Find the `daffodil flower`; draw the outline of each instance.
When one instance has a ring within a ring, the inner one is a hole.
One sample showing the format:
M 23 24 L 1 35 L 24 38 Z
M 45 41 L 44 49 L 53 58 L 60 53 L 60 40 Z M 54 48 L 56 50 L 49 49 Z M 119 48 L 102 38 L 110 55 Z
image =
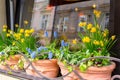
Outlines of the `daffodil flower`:
M 90 38 L 86 36 L 87 37 L 85 37 L 81 40 L 85 43 L 89 43 L 90 42 Z
M 19 25 L 17 24 L 15 24 L 15 27 L 19 27 Z
M 3 29 L 3 32 L 6 32 L 6 29 Z
M 34 31 L 34 29 L 30 29 L 30 33 L 33 33 Z
M 90 23 L 87 25 L 87 28 L 88 30 L 92 28 L 93 25 Z
M 26 21 L 25 19 L 24 24 L 26 24 L 27 26 L 28 23 L 27 19 Z
M 10 37 L 10 34 L 8 32 L 6 36 L 9 37 Z
M 95 11 L 93 12 L 96 17 L 99 18 L 101 14 L 101 11 L 97 10 L 93 10 Z
M 24 29 L 20 29 L 20 33 L 24 33 Z
M 116 36 L 114 35 L 110 38 L 113 40 L 114 40 Z
M 95 31 L 96 33 L 96 28 L 94 26 L 93 29 L 92 27 L 90 32 L 94 33 Z
M 24 41 L 24 39 L 21 39 L 22 44 Z
M 7 27 L 7 25 L 3 25 L 3 28 L 6 29 Z
M 77 44 L 77 39 L 75 39 L 73 40 L 72 41 L 73 44 Z
M 79 26 L 82 27 L 86 26 L 87 23 L 85 22 L 81 22 L 80 21 Z

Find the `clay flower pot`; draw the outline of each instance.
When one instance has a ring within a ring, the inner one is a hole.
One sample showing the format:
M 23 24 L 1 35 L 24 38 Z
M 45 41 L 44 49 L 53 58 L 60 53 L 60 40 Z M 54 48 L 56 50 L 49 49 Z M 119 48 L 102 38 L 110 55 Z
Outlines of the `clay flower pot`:
M 75 69 L 79 74 L 80 75 L 86 80 L 111 80 L 111 74 L 113 70 L 114 70 L 116 65 L 114 64 L 116 63 L 112 62 L 111 65 L 100 67 L 95 67 L 93 66 L 88 68 L 87 71 L 83 72 L 82 72 L 77 68 Z M 80 80 L 72 71 L 68 76 L 64 77 L 64 80 Z M 61 74 L 64 75 L 70 72 L 68 70 L 64 65 L 64 64 L 60 62 L 59 65 L 61 70 Z
M 50 78 L 54 78 L 57 77 L 59 71 L 59 67 L 57 63 L 57 60 L 56 59 L 53 59 L 49 60 L 40 60 L 32 62 L 33 65 L 39 73 L 46 77 Z M 26 73 L 30 75 L 37 76 L 41 77 L 34 71 L 34 69 L 30 66 L 26 69 Z M 28 64 L 29 63 L 25 63 L 24 66 L 26 68 Z
M 5 64 L 6 62 L 5 66 L 4 64 L 0 64 L 0 69 L 6 70 L 10 70 L 8 69 L 11 68 L 12 66 L 12 69 L 17 70 L 18 70 L 20 69 L 16 66 L 14 65 L 17 65 L 18 62 L 21 57 L 21 55 L 13 55 L 15 56 L 10 56 L 8 60 L 5 60 Z M 9 67 L 9 68 L 8 68 L 8 67 Z

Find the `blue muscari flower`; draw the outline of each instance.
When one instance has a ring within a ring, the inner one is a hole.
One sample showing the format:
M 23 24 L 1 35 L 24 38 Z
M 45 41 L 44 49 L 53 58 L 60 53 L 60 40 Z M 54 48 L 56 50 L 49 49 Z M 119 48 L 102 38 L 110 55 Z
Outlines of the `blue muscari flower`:
M 64 41 L 63 39 L 61 42 L 61 47 L 63 47 L 65 42 Z
M 58 35 L 57 31 L 54 31 L 54 38 L 57 38 L 58 36 Z
M 53 53 L 51 52 L 48 53 L 48 58 L 51 59 L 52 59 L 53 55 Z
M 47 50 L 47 48 L 43 46 L 39 46 L 41 47 L 37 48 L 37 51 L 40 52 L 42 51 L 40 50 L 45 50 L 43 51 Z
M 32 52 L 32 50 L 30 48 L 26 48 L 26 49 L 30 55 Z
M 68 43 L 65 43 L 63 39 L 61 42 L 61 47 L 68 46 Z
M 0 55 L 3 55 L 4 53 L 5 52 L 0 52 Z
M 68 43 L 64 43 L 64 46 L 68 46 Z
M 60 51 L 61 50 L 64 48 L 60 47 Z
M 45 38 L 46 37 L 48 37 L 48 32 L 46 30 L 44 33 Z
M 33 60 L 36 56 L 36 52 L 35 51 L 30 54 L 31 58 L 33 58 Z
M 43 47 L 44 46 L 39 46 L 41 47 L 37 48 L 37 51 L 40 52 L 41 52 L 41 51 Z
M 64 53 L 62 50 L 61 52 L 62 56 Z

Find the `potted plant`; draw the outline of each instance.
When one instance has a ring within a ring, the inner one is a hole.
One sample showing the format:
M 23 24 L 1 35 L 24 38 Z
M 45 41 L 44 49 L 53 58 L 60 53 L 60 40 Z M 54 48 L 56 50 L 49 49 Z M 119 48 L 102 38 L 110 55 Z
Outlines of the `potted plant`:
M 8 62 L 12 62 L 15 61 L 15 60 L 14 57 L 15 59 L 16 57 L 17 59 L 19 55 L 19 60 L 18 58 L 17 60 L 16 58 L 16 64 L 15 62 L 14 65 L 18 65 L 22 70 L 24 66 L 23 65 L 24 61 L 23 63 L 22 58 L 20 54 L 20 53 L 27 54 L 28 56 L 26 49 L 28 47 L 32 49 L 33 51 L 36 47 L 36 41 L 37 43 L 36 37 L 32 34 L 34 33 L 34 29 L 26 29 L 20 28 L 18 24 L 17 24 L 14 26 L 18 29 L 15 30 L 17 31 L 9 30 L 5 24 L 3 27 L 3 29 L 0 35 L 0 40 L 2 43 L 0 45 L 1 53 L 4 53 L 4 55 L 3 54 L 1 55 L 0 56 L 2 60 L 2 62 L 5 61 L 5 64 L 7 60 L 7 64 Z M 26 21 L 24 23 L 27 27 L 28 22 Z M 4 56 L 4 59 L 3 58 Z M 14 58 L 13 57 L 12 59 L 13 56 Z
M 58 56 L 59 62 L 59 67 L 60 65 L 62 75 L 64 75 L 68 73 L 69 71 L 76 70 L 80 76 L 81 75 L 84 79 L 91 80 L 110 80 L 112 71 L 113 71 L 115 67 L 115 63 L 110 61 L 109 59 L 92 59 L 85 62 L 79 63 L 82 60 L 84 60 L 91 57 L 102 56 L 110 56 L 110 52 L 109 51 L 115 42 L 116 42 L 115 37 L 116 36 L 109 37 L 109 31 L 106 29 L 102 30 L 102 26 L 99 23 L 99 18 L 101 14 L 101 12 L 97 10 L 94 10 L 94 22 L 93 24 L 85 22 L 80 22 L 79 26 L 83 28 L 84 32 L 79 34 L 81 41 L 80 43 L 82 43 L 81 48 L 78 49 L 80 50 L 75 51 L 71 51 L 70 49 L 70 45 L 68 46 L 63 46 L 62 48 L 57 55 L 60 55 Z M 72 73 L 65 77 L 64 80 L 77 80 L 79 79 L 72 71 Z M 78 45 L 77 40 L 73 40 L 73 43 Z
M 20 66 L 21 64 L 21 55 L 19 53 L 19 48 L 16 46 L 8 46 L 0 52 L 0 69 L 8 70 L 12 69 L 13 70 L 21 70 L 24 69 Z
M 3 25 L 3 28 L 1 33 L 0 34 L 0 68 L 3 69 L 8 70 L 8 68 L 19 70 L 18 69 L 17 65 L 19 64 L 17 64 L 21 56 L 17 54 L 19 53 L 18 52 L 19 50 L 17 46 L 12 46 L 15 44 L 13 44 L 15 40 L 11 37 L 9 36 L 14 32 L 10 30 L 8 30 L 7 25 Z
M 26 69 L 26 73 L 30 75 L 41 77 L 45 76 L 43 77 L 53 78 L 57 77 L 59 72 L 59 65 L 58 67 L 56 56 L 55 57 L 56 51 L 56 41 L 58 40 L 54 40 L 54 41 L 46 46 L 41 46 L 37 48 L 36 47 L 36 51 L 35 49 L 34 51 L 29 48 L 27 48 L 28 54 L 29 52 L 29 57 L 28 55 L 30 62 L 31 60 L 32 64 L 35 68 L 34 70 L 33 68 L 31 65 Z M 26 61 L 24 65 L 25 69 L 29 64 L 29 62 Z M 42 76 L 39 75 L 35 70 L 36 69 Z M 57 33 L 56 34 L 55 32 L 54 37 L 57 37 Z M 48 34 L 47 35 L 45 31 L 46 37 Z

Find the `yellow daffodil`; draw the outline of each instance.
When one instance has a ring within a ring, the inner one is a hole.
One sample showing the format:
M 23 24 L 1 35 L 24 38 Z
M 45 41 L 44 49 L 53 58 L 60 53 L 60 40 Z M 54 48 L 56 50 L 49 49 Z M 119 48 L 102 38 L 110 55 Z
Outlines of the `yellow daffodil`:
M 77 44 L 77 39 L 75 39 L 73 40 L 72 41 L 73 44 Z
M 33 33 L 34 31 L 34 29 L 32 29 L 31 28 L 30 33 Z
M 7 27 L 7 25 L 3 25 L 3 28 L 6 29 Z
M 21 42 L 24 42 L 24 39 L 21 39 Z
M 31 32 L 29 30 L 25 30 L 25 33 L 29 34 Z
M 19 25 L 17 24 L 15 24 L 15 27 L 19 27 Z
M 103 33 L 103 36 L 106 37 L 108 35 L 105 33 Z
M 90 32 L 94 33 L 95 31 L 96 33 L 96 28 L 94 26 L 93 29 L 92 27 Z
M 114 35 L 110 38 L 113 40 L 114 40 L 116 36 Z
M 26 21 L 25 19 L 24 24 L 27 25 L 28 23 L 27 19 Z
M 96 17 L 99 18 L 101 14 L 101 11 L 97 10 L 93 10 L 95 11 L 93 12 Z
M 8 30 L 9 34 L 11 30 Z
M 87 28 L 88 30 L 92 28 L 93 25 L 90 23 L 87 25 Z
M 17 34 L 20 36 L 23 34 L 19 33 Z
M 103 41 L 100 41 L 100 45 L 103 47 L 104 46 Z
M 99 41 L 95 40 L 93 42 L 95 45 L 99 45 L 101 43 Z
M 99 30 L 100 28 L 99 24 L 98 23 L 96 26 Z
M 79 25 L 79 27 L 83 27 L 86 26 L 87 23 L 85 22 L 80 22 Z
M 81 40 L 85 43 L 89 43 L 90 42 L 90 38 L 86 36 L 87 37 L 85 37 Z
M 27 33 L 26 32 L 25 37 L 28 37 L 31 36 Z
M 9 37 L 10 37 L 10 34 L 8 32 L 6 36 Z
M 3 29 L 3 32 L 6 32 L 6 29 Z
M 16 43 L 14 42 L 12 42 L 13 47 Z
M 20 33 L 24 33 L 24 29 L 20 29 Z

